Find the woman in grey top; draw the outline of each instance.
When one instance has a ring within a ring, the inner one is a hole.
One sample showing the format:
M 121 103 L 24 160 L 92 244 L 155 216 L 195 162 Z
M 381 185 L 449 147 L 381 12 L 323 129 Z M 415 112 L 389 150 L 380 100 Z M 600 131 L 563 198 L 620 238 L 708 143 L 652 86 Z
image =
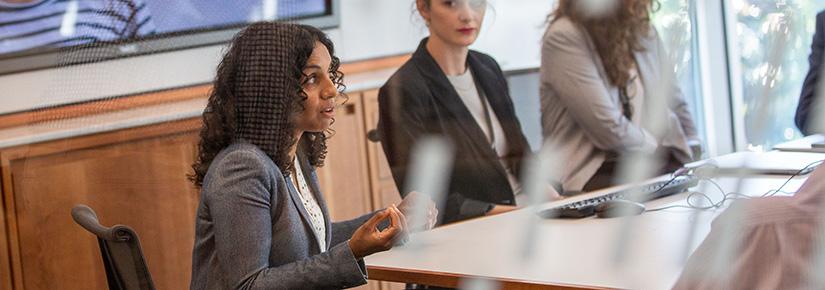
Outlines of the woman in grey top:
M 606 1 L 588 1 L 560 0 L 543 38 L 542 51 L 541 80 L 542 125 L 544 138 L 560 150 L 559 156 L 567 157 L 562 178 L 563 191 L 567 194 L 598 189 L 612 185 L 615 174 L 616 162 L 621 155 L 631 152 L 657 154 L 666 160 L 660 172 L 671 171 L 692 160 L 700 148 L 696 129 L 675 78 L 661 40 L 649 20 L 654 0 Z M 665 131 L 656 137 L 650 127 L 656 122 L 651 116 L 664 112 Z
M 351 287 L 366 283 L 366 272 L 362 258 L 373 253 L 386 250 L 406 238 L 408 227 L 403 213 L 414 203 L 428 203 L 430 214 L 426 227 L 434 225 L 436 213 L 434 204 L 421 194 L 410 194 L 398 208 L 394 206 L 350 221 L 331 223 L 314 168 L 322 165 L 326 152 L 327 133 L 335 115 L 336 100 L 342 87 L 342 77 L 332 43 L 320 30 L 308 26 L 263 22 L 250 25 L 236 36 L 219 67 L 207 108 L 204 113 L 199 152 L 192 179 L 201 189 L 201 198 L 196 219 L 196 237 L 193 252 L 191 289 L 334 289 Z M 387 225 L 378 226 L 384 220 L 390 220 Z

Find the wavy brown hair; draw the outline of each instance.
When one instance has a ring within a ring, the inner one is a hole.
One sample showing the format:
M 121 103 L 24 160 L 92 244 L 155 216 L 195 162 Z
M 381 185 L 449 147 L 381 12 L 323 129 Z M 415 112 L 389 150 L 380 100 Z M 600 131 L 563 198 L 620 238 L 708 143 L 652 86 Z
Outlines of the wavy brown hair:
M 257 145 L 275 163 L 285 176 L 294 170 L 288 151 L 297 141 L 313 167 L 322 167 L 327 152 L 326 141 L 332 132 L 305 132 L 300 140 L 295 140 L 295 120 L 304 109 L 304 104 L 308 97 L 302 87 L 307 78 L 303 71 L 318 41 L 329 50 L 332 61 L 330 65 L 330 77 L 344 98 L 343 74 L 340 70 L 340 60 L 334 54 L 334 46 L 327 36 L 315 27 L 274 22 L 260 22 L 249 25 L 234 37 L 218 67 L 216 76 L 203 117 L 203 127 L 200 133 L 197 161 L 192 165 L 194 173 L 188 177 L 196 186 L 201 187 L 210 165 L 219 152 L 234 142 L 241 140 Z
M 597 19 L 589 19 L 581 15 L 575 6 L 579 0 L 559 0 L 557 8 L 549 17 L 551 22 L 564 17 L 585 28 L 593 41 L 601 59 L 610 83 L 624 91 L 630 81 L 630 70 L 635 65 L 634 52 L 644 51 L 641 41 L 644 37 L 649 37 L 653 31 L 650 15 L 659 5 L 658 0 L 616 0 L 622 2 L 614 15 Z

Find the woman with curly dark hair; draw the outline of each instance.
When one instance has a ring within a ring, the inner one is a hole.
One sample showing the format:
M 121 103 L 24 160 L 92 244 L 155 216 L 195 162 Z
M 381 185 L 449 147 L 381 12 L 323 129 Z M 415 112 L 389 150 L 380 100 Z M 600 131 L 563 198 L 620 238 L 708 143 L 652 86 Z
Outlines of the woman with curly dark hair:
M 331 223 L 314 169 L 323 164 L 326 152 L 326 138 L 335 114 L 336 100 L 342 93 L 342 75 L 333 45 L 322 31 L 309 26 L 269 22 L 251 24 L 235 37 L 219 66 L 207 107 L 203 115 L 204 125 L 199 146 L 199 154 L 191 180 L 202 189 L 196 220 L 196 238 L 193 252 L 191 289 L 322 289 L 351 287 L 366 283 L 366 271 L 362 258 L 373 253 L 386 250 L 406 238 L 408 228 L 403 211 L 414 203 L 430 202 L 424 205 L 434 208 L 434 204 L 421 195 L 403 201 L 399 208 L 394 206 L 350 221 Z M 386 220 L 390 224 L 380 231 L 379 223 Z M 428 227 L 435 221 L 433 210 Z
M 659 154 L 665 161 L 659 172 L 670 172 L 697 157 L 701 151 L 696 128 L 679 87 L 663 44 L 650 19 L 656 0 L 618 0 L 602 1 L 580 0 L 560 0 L 543 38 L 540 88 L 543 136 L 558 146 L 559 155 L 567 158 L 562 175 L 563 191 L 568 194 L 599 189 L 612 185 L 615 179 L 618 159 L 625 153 Z M 654 137 L 653 125 L 665 127 L 664 134 Z M 664 120 L 653 120 L 654 113 L 663 114 Z

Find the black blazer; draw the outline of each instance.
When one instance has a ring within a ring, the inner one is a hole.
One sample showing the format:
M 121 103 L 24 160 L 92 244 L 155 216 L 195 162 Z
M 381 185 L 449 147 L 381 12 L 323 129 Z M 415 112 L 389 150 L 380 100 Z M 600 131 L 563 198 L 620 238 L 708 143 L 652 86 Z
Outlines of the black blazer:
M 379 120 L 378 129 L 384 150 L 397 186 L 402 195 L 407 188 L 405 183 L 410 151 L 417 140 L 426 135 L 438 135 L 452 142 L 455 155 L 446 202 L 440 210 L 440 222 L 447 223 L 482 215 L 496 204 L 515 205 L 515 199 L 504 169 L 483 132 L 441 69 L 426 49 L 426 37 L 412 56 L 388 81 L 379 91 Z M 509 150 L 507 162 L 517 175 L 529 146 L 523 134 L 510 97 L 506 80 L 497 62 L 490 56 L 470 50 L 467 60 L 469 68 L 499 120 L 507 138 Z
M 821 70 L 820 66 L 823 60 L 823 50 L 825 47 L 825 10 L 816 15 L 816 28 L 811 47 L 811 53 L 809 57 L 809 71 L 804 82 L 795 118 L 795 122 L 797 126 L 803 134 L 808 135 L 822 132 L 811 132 L 812 128 L 809 128 L 809 115 L 811 108 L 814 104 L 814 97 L 816 92 L 819 75 Z

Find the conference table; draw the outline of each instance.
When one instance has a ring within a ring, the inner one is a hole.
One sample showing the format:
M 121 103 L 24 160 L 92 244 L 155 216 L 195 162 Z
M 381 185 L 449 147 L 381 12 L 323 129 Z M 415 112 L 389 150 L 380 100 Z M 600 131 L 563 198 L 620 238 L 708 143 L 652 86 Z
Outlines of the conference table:
M 410 243 L 366 258 L 369 278 L 375 280 L 421 284 L 448 287 L 467 286 L 463 283 L 485 281 L 503 289 L 669 289 L 677 280 L 689 256 L 709 233 L 713 219 L 731 203 L 715 209 L 701 210 L 685 207 L 676 207 L 629 217 L 602 219 L 593 217 L 581 219 L 543 219 L 535 215 L 537 211 L 578 201 L 633 186 L 623 185 L 492 216 L 479 218 L 448 225 L 412 235 Z M 779 195 L 793 194 L 808 176 L 768 175 L 745 175 L 712 178 L 713 182 L 704 180 L 687 192 L 666 197 L 645 203 L 648 210 L 677 205 L 686 205 L 689 192 L 702 192 L 715 202 L 723 199 L 723 192 L 735 192 L 755 197 L 786 184 Z M 666 180 L 669 176 L 660 176 L 655 179 Z

